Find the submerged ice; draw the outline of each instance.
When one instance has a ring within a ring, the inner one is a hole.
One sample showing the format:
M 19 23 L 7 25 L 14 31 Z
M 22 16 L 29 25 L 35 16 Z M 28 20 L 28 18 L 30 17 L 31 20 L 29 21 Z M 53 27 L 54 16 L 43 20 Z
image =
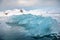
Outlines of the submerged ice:
M 24 30 L 28 32 L 22 32 L 27 34 L 24 35 L 29 36 L 31 36 L 44 35 L 52 33 L 52 32 L 55 26 L 56 28 L 57 26 L 57 21 L 56 20 L 51 18 L 52 17 L 48 17 L 38 16 L 30 14 L 25 14 L 21 15 L 15 15 L 10 17 L 10 19 L 5 23 L 8 25 L 14 27 L 16 26 L 19 27 L 17 26 L 22 27 L 26 29 Z M 21 29 L 21 31 L 22 31 L 22 30 Z

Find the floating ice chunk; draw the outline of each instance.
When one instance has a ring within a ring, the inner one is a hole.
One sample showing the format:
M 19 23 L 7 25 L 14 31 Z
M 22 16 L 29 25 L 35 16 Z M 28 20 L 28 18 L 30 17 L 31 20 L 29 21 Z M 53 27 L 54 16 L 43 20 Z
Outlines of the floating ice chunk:
M 52 29 L 50 28 L 55 27 L 56 27 L 57 24 L 55 19 L 53 19 L 50 17 L 46 17 L 38 16 L 30 14 L 22 14 L 24 15 L 19 15 L 11 16 L 11 18 L 12 19 L 8 20 L 13 22 L 7 22 L 7 24 L 11 26 L 15 25 L 16 26 L 21 26 L 25 28 L 27 30 L 28 30 L 27 34 L 25 35 L 42 35 L 49 34 L 53 31 L 51 31 Z M 11 24 L 12 24 L 13 25 L 11 25 Z

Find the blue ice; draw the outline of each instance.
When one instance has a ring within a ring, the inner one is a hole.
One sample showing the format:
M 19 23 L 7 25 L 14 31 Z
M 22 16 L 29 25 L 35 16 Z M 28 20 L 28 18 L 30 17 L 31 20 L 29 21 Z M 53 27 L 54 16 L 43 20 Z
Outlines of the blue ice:
M 8 25 L 16 27 L 14 26 L 17 26 L 24 27 L 26 31 L 27 30 L 29 31 L 25 34 L 27 35 L 31 35 L 29 36 L 33 35 L 34 36 L 39 35 L 43 35 L 51 33 L 52 29 L 51 28 L 56 26 L 57 22 L 56 20 L 51 18 L 52 17 L 46 17 L 40 16 L 29 14 L 25 14 L 21 15 L 17 15 L 11 16 L 11 20 L 10 18 L 9 22 L 7 22 Z

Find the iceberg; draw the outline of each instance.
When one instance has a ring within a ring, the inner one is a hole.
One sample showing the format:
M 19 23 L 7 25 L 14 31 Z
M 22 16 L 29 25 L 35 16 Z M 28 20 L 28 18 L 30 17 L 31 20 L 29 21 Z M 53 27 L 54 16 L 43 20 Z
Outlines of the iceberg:
M 29 31 L 25 34 L 28 36 L 35 36 L 39 35 L 44 36 L 42 35 L 50 34 L 52 31 L 53 30 L 52 27 L 56 27 L 57 23 L 57 21 L 56 20 L 51 18 L 52 17 L 46 17 L 40 16 L 29 14 L 25 14 L 21 15 L 17 15 L 11 16 L 10 17 L 9 21 L 6 22 L 7 25 L 8 23 L 8 25 L 13 27 L 17 26 L 24 27 L 26 31 L 27 30 Z

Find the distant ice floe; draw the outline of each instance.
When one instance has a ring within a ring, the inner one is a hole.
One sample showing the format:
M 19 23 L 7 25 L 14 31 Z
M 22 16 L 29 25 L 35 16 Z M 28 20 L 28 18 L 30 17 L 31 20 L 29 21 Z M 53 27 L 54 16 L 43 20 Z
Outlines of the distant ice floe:
M 47 10 L 49 11 L 40 9 L 31 10 L 27 11 L 23 9 L 12 9 L 14 10 L 8 10 L 0 12 L 0 17 L 4 17 L 8 16 L 9 18 L 9 16 L 18 15 L 27 14 L 38 15 L 46 17 L 50 16 L 51 17 L 54 19 L 55 19 L 60 22 L 59 19 L 60 21 L 60 12 L 57 10 Z M 22 10 L 23 12 L 20 11 Z
M 0 17 L 3 16 L 10 16 L 15 15 L 19 15 L 24 14 L 22 13 L 21 13 L 19 9 L 15 9 L 13 10 L 9 10 L 2 12 L 0 12 Z M 26 11 L 24 9 L 23 12 L 26 13 Z M 7 15 L 6 14 L 7 12 Z
M 8 10 L 1 12 L 0 13 L 0 18 L 2 16 L 10 16 L 15 15 L 28 14 L 37 15 L 48 16 L 52 16 L 49 14 L 52 14 L 53 16 L 56 15 L 57 14 L 59 16 L 58 14 L 60 13 L 59 11 L 49 10 L 50 11 L 38 9 L 32 10 L 27 11 L 23 9 L 13 9 L 14 10 Z M 24 12 L 22 14 L 21 10 Z M 5 14 L 5 13 L 9 13 L 6 15 Z M 54 14 L 55 15 L 53 15 L 53 14 Z

